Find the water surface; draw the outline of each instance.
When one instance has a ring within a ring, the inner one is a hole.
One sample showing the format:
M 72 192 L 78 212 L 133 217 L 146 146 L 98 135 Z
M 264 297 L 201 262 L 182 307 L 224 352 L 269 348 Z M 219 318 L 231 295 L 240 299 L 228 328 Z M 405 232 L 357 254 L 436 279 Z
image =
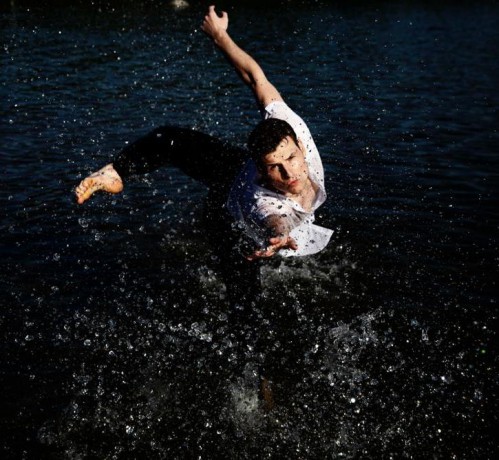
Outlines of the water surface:
M 318 213 L 318 222 L 336 231 L 327 249 L 317 256 L 295 260 L 276 260 L 263 269 L 264 298 L 254 307 L 269 317 L 269 345 L 262 357 L 251 349 L 241 350 L 231 335 L 225 286 L 213 268 L 200 221 L 204 188 L 170 167 L 128 185 L 121 196 L 99 196 L 80 208 L 73 202 L 72 189 L 86 174 L 106 163 L 122 146 L 164 123 L 190 126 L 242 145 L 259 116 L 250 95 L 199 29 L 204 6 L 178 11 L 152 3 L 42 7 L 14 2 L 1 13 L 1 205 L 3 210 L 1 283 L 4 414 L 1 418 L 5 458 L 387 458 L 492 458 L 497 449 L 490 430 L 497 422 L 497 357 L 492 346 L 497 307 L 498 85 L 496 5 L 386 3 L 346 6 L 293 4 L 291 8 L 245 4 L 230 8 L 232 36 L 257 57 L 290 106 L 307 121 L 326 165 L 328 200 Z M 258 394 L 258 366 L 262 358 L 271 372 L 277 407 L 269 413 L 263 412 Z

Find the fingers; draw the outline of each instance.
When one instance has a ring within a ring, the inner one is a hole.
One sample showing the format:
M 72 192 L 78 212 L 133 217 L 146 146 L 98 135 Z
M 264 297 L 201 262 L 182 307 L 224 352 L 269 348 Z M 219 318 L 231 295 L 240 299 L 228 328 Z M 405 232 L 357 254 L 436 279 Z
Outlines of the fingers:
M 276 252 L 275 250 L 268 248 L 265 250 L 260 250 L 256 251 L 252 254 L 245 257 L 248 261 L 251 261 L 262 258 L 269 258 L 274 256 Z
M 202 26 L 202 27 L 206 25 L 209 22 L 213 15 L 217 16 L 216 15 L 215 11 L 215 7 L 214 5 L 210 5 L 208 9 L 208 11 L 205 16 L 204 19 Z
M 285 237 L 281 237 L 282 236 L 278 237 L 272 237 L 268 240 L 271 245 L 277 245 L 285 241 Z
M 273 237 L 269 239 L 269 243 L 274 246 L 278 247 L 279 249 L 283 248 L 287 248 L 295 250 L 299 248 L 296 242 L 292 237 L 288 236 L 281 236 L 279 237 Z
M 217 30 L 226 30 L 228 25 L 228 14 L 224 11 L 221 12 L 221 16 L 219 16 L 215 10 L 215 5 L 210 5 L 207 13 L 204 18 L 201 29 L 208 34 L 211 35 Z
M 215 5 L 210 5 L 208 9 L 208 15 L 210 15 L 210 16 L 214 14 L 215 15 L 218 17 L 219 17 L 215 10 Z M 227 13 L 225 11 L 221 11 L 222 19 L 226 18 L 227 17 Z
M 265 249 L 259 250 L 254 251 L 253 254 L 246 256 L 246 259 L 250 261 L 255 260 L 261 258 L 268 258 L 272 257 L 276 254 L 277 250 L 274 246 L 269 246 Z
M 212 19 L 216 18 L 218 19 L 218 16 L 215 10 L 215 5 L 210 5 L 206 17 L 208 19 L 214 20 Z
M 208 9 L 208 11 L 204 18 L 203 22 L 201 26 L 201 30 L 202 30 L 209 35 L 212 30 L 214 23 L 215 19 L 218 18 L 218 17 L 215 11 L 215 7 L 214 5 L 210 5 Z
M 279 250 L 284 249 L 288 249 L 297 250 L 298 246 L 295 240 L 288 236 L 283 236 L 281 237 L 273 237 L 268 240 L 270 244 L 266 249 L 262 250 L 258 250 L 245 258 L 250 261 L 260 258 L 269 258 L 274 256 Z

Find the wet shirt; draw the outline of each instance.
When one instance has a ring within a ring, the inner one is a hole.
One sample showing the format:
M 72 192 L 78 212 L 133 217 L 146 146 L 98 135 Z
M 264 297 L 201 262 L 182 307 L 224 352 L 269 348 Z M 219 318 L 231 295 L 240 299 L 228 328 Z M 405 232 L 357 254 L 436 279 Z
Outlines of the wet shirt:
M 254 160 L 249 160 L 233 184 L 227 202 L 227 208 L 240 227 L 263 248 L 267 245 L 266 240 L 264 222 L 270 215 L 276 215 L 286 219 L 292 228 L 290 235 L 296 242 L 298 246 L 297 251 L 288 249 L 279 251 L 279 254 L 286 257 L 310 255 L 321 251 L 328 243 L 333 231 L 314 224 L 314 211 L 325 201 L 326 197 L 323 166 L 317 149 L 308 128 L 302 119 L 283 102 L 277 101 L 266 106 L 263 112 L 264 119 L 275 118 L 286 121 L 293 129 L 298 137 L 302 142 L 306 151 L 305 158 L 308 165 L 310 179 L 317 187 L 317 194 L 310 212 L 305 211 L 299 203 L 287 197 L 259 185 L 259 175 Z

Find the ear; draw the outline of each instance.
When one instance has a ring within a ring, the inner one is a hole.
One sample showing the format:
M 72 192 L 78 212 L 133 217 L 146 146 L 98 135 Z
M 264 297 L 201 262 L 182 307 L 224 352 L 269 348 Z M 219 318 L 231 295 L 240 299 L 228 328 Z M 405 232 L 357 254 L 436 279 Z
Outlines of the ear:
M 304 156 L 306 156 L 306 149 L 303 143 L 300 138 L 297 138 L 298 142 L 298 146 L 300 150 L 301 150 Z

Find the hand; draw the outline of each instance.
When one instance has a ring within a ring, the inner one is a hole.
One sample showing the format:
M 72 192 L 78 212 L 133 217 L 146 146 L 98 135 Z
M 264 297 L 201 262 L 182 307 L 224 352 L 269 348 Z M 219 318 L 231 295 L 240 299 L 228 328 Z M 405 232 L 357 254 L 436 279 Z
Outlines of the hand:
M 257 250 L 253 252 L 253 254 L 246 256 L 246 259 L 250 261 L 261 258 L 269 258 L 275 255 L 279 250 L 284 249 L 290 249 L 294 250 L 298 249 L 298 246 L 294 239 L 287 235 L 272 237 L 267 241 L 271 244 L 264 250 Z
M 228 26 L 228 17 L 227 13 L 222 11 L 222 17 L 219 17 L 215 10 L 215 6 L 211 5 L 206 16 L 205 17 L 203 22 L 201 28 L 205 33 L 213 39 L 216 39 L 216 37 L 227 30 Z

